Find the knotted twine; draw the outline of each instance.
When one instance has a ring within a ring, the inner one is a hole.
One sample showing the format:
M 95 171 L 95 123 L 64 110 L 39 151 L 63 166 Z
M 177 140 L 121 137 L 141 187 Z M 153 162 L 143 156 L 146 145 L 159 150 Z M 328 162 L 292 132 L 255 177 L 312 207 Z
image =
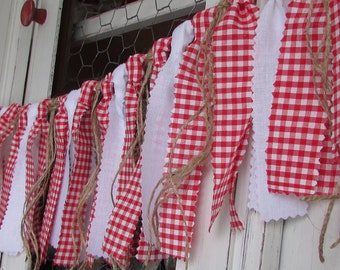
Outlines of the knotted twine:
M 21 230 L 24 247 L 29 265 L 35 270 L 40 269 L 40 250 L 38 240 L 39 242 L 39 231 L 42 220 L 41 219 L 44 211 L 50 179 L 54 164 L 56 155 L 55 134 L 55 124 L 54 122 L 58 107 L 58 100 L 56 98 L 51 100 L 49 105 L 47 118 L 48 120 L 48 131 L 47 144 L 45 156 L 45 167 L 42 173 L 32 185 L 26 192 L 26 196 L 23 219 L 21 225 Z

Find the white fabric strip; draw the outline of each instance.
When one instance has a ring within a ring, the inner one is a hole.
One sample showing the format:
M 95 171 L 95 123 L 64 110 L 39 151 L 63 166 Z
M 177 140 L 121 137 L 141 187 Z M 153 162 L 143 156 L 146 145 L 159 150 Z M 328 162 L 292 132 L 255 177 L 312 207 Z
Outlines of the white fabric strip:
M 13 173 L 12 183 L 9 200 L 5 217 L 0 232 L 0 251 L 13 256 L 23 251 L 23 244 L 21 236 L 21 223 L 23 216 L 23 211 L 25 200 L 26 159 L 26 147 L 30 130 L 35 120 L 38 113 L 38 103 L 29 105 L 27 113 L 27 125 L 20 142 L 17 159 Z
M 118 170 L 121 161 L 123 150 L 125 131 L 125 124 L 124 101 L 127 79 L 127 72 L 125 64 L 121 64 L 113 71 L 113 82 L 115 92 L 109 104 L 109 122 L 106 135 L 104 140 L 102 158 L 100 169 L 97 182 L 97 191 L 95 203 L 94 217 L 90 225 L 90 231 L 88 239 L 87 253 L 95 257 L 109 257 L 102 250 L 102 246 L 106 230 L 106 225 L 110 217 L 113 207 L 111 196 L 111 185 L 115 175 Z M 115 198 L 117 194 L 117 180 L 112 190 L 112 197 Z
M 269 133 L 268 125 L 272 102 L 275 78 L 278 65 L 278 59 L 280 52 L 281 41 L 284 29 L 286 17 L 285 15 L 288 2 L 287 0 L 269 0 L 261 14 L 258 23 L 255 40 L 255 46 L 253 88 L 253 134 L 250 176 L 250 190 L 248 207 L 258 211 L 264 221 L 277 220 L 283 218 L 293 217 L 306 214 L 308 204 L 300 200 L 292 195 L 288 196 L 270 193 L 268 191 L 266 168 L 266 156 L 267 140 Z
M 151 195 L 157 183 L 163 175 L 165 161 L 167 153 L 168 136 L 171 114 L 173 108 L 174 96 L 174 86 L 175 76 L 177 75 L 180 61 L 182 60 L 183 54 L 187 46 L 194 39 L 194 32 L 193 27 L 190 21 L 186 21 L 175 29 L 172 35 L 171 52 L 167 61 L 164 65 L 159 73 L 149 99 L 149 104 L 147 109 L 144 142 L 142 146 L 142 174 L 141 178 L 142 192 L 142 211 L 143 229 L 145 236 L 145 240 L 150 243 L 155 244 L 155 238 L 151 237 L 148 225 L 148 206 Z
M 58 244 L 62 221 L 63 210 L 66 199 L 68 188 L 70 172 L 70 168 L 72 168 L 72 163 L 74 155 L 73 145 L 71 141 L 72 141 L 72 136 L 71 131 L 72 129 L 73 117 L 77 104 L 78 100 L 80 96 L 80 89 L 74 90 L 69 93 L 65 102 L 65 107 L 67 111 L 68 117 L 68 134 L 67 151 L 65 157 L 65 170 L 63 180 L 61 185 L 59 199 L 57 203 L 53 224 L 50 241 L 51 245 L 56 248 Z

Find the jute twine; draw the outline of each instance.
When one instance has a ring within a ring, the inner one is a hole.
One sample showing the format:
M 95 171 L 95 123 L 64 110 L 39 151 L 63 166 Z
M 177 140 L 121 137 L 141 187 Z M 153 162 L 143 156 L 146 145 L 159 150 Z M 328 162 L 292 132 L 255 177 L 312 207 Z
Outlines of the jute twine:
M 323 37 L 316 52 L 313 51 L 310 36 L 310 30 L 313 8 L 315 0 L 311 0 L 308 12 L 306 28 L 307 47 L 312 59 L 313 65 L 313 81 L 315 88 L 315 93 L 319 100 L 320 104 L 327 115 L 329 136 L 332 135 L 333 118 L 329 98 L 332 94 L 332 84 L 328 76 L 331 48 L 331 34 L 330 11 L 329 0 L 323 0 L 324 8 L 326 16 L 326 24 Z M 325 235 L 333 208 L 336 199 L 340 198 L 339 194 L 340 184 L 339 179 L 332 195 L 328 196 L 310 196 L 302 198 L 306 201 L 325 200 L 330 200 L 326 213 L 324 217 L 323 223 L 319 238 L 319 244 L 318 248 L 319 254 L 319 258 L 321 262 L 325 262 L 324 253 L 324 243 Z M 317 78 L 321 79 L 322 85 L 321 91 L 317 88 Z M 340 238 L 332 244 L 330 248 L 333 248 L 340 242 Z
M 27 193 L 25 201 L 23 218 L 21 224 L 21 234 L 25 251 L 30 267 L 35 270 L 39 269 L 41 264 L 40 259 L 40 252 L 38 240 L 38 232 L 35 232 L 34 225 L 35 221 L 30 219 L 30 211 L 38 211 L 43 214 L 46 203 L 50 180 L 56 157 L 56 148 L 55 139 L 56 135 L 55 124 L 55 118 L 58 108 L 58 98 L 53 98 L 49 106 L 49 112 L 48 116 L 49 124 L 46 154 L 46 166 L 42 174 L 35 182 L 31 188 Z
M 211 46 L 212 38 L 216 25 L 222 20 L 226 12 L 230 6 L 229 2 L 223 0 L 218 4 L 216 13 L 206 32 L 200 43 L 199 50 L 196 56 L 196 61 L 195 74 L 201 93 L 203 99 L 202 104 L 198 111 L 193 115 L 183 124 L 175 138 L 171 143 L 171 147 L 169 155 L 168 167 L 168 171 L 157 183 L 152 193 L 148 206 L 148 211 L 150 235 L 154 234 L 156 238 L 157 246 L 160 247 L 159 232 L 159 222 L 158 211 L 163 203 L 167 201 L 171 196 L 175 196 L 183 218 L 186 242 L 185 251 L 186 270 L 188 267 L 189 245 L 189 237 L 187 220 L 178 189 L 184 183 L 186 179 L 207 157 L 211 151 L 212 147 L 213 133 L 213 108 L 215 101 L 215 91 L 213 83 L 213 54 Z M 203 148 L 197 155 L 193 156 L 186 165 L 180 168 L 173 170 L 172 165 L 174 152 L 176 148 L 178 141 L 186 128 L 201 114 L 204 114 L 206 133 L 206 139 Z M 204 62 L 203 74 L 200 74 L 199 69 L 200 60 Z M 158 187 L 161 190 L 157 193 Z
M 141 148 L 144 138 L 144 134 L 146 113 L 150 89 L 149 88 L 149 84 L 153 66 L 153 53 L 151 48 L 146 55 L 146 57 L 143 66 L 144 73 L 142 82 L 140 90 L 138 93 L 138 100 L 137 104 L 138 104 L 136 119 L 136 128 L 135 137 L 129 148 L 127 152 L 124 156 L 121 161 L 118 169 L 115 175 L 111 185 L 111 200 L 114 207 L 115 207 L 115 198 L 113 198 L 113 194 L 114 194 L 113 190 L 119 174 L 122 169 L 126 164 L 128 159 L 132 157 L 135 165 L 138 159 L 140 154 Z
M 100 124 L 97 115 L 97 107 L 100 102 L 102 98 L 101 81 L 98 81 L 96 87 L 95 94 L 92 100 L 91 109 L 91 123 L 93 138 L 93 145 L 95 156 L 95 168 L 91 173 L 89 178 L 82 192 L 78 203 L 76 212 L 77 216 L 76 220 L 77 222 L 76 226 L 73 226 L 72 235 L 74 247 L 75 264 L 76 266 L 79 261 L 82 250 L 86 248 L 87 227 L 83 226 L 85 225 L 84 210 L 89 199 L 94 193 L 95 191 L 97 181 L 97 177 L 100 171 L 101 162 L 102 158 L 102 152 L 101 135 Z M 80 246 L 76 243 L 75 238 L 75 230 L 79 230 L 80 238 Z M 85 269 L 88 261 L 84 259 L 77 269 Z M 79 248 L 80 252 L 77 254 Z
M 152 73 L 154 61 L 153 56 L 153 52 L 151 48 L 146 55 L 145 60 L 143 64 L 143 69 L 144 73 L 140 89 L 138 92 L 136 123 L 135 136 L 127 152 L 124 156 L 121 161 L 118 169 L 115 175 L 111 185 L 111 198 L 113 206 L 115 207 L 115 198 L 113 198 L 113 193 L 114 186 L 122 169 L 126 164 L 129 158 L 132 158 L 133 162 L 133 170 L 137 169 L 135 168 L 136 164 L 140 156 L 141 152 L 141 148 L 144 140 L 145 128 L 145 122 L 146 118 L 147 106 L 149 102 L 150 90 L 150 80 Z M 129 264 L 130 258 L 134 252 L 134 248 L 132 248 L 132 242 L 129 247 L 129 251 L 126 257 L 126 263 L 124 264 Z M 111 257 L 110 261 L 114 268 L 115 269 L 123 268 L 125 267 Z M 134 175 L 132 171 L 130 175 Z M 136 231 L 140 229 L 136 227 Z

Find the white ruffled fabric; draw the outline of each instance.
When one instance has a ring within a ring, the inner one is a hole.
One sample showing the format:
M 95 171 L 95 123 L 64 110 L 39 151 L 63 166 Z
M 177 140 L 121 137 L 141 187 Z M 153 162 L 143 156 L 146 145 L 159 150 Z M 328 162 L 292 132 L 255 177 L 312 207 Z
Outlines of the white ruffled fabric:
M 155 244 L 155 237 L 151 237 L 148 225 L 148 205 L 153 191 L 157 183 L 163 175 L 165 161 L 167 153 L 168 135 L 172 109 L 174 104 L 174 81 L 179 69 L 179 64 L 183 58 L 183 54 L 187 46 L 194 39 L 194 32 L 193 27 L 190 21 L 185 21 L 175 29 L 172 35 L 171 52 L 167 61 L 164 65 L 159 73 L 149 99 L 146 117 L 146 123 L 144 141 L 142 147 L 142 167 L 141 171 L 142 199 L 142 211 L 143 229 L 145 236 L 145 240 L 151 244 Z M 155 194 L 158 194 L 157 190 Z
M 114 70 L 113 74 L 114 94 L 109 104 L 109 122 L 106 135 L 104 140 L 102 158 L 100 169 L 97 182 L 97 191 L 95 205 L 94 216 L 90 225 L 90 231 L 88 236 L 87 253 L 95 257 L 107 257 L 109 256 L 102 251 L 102 246 L 106 230 L 106 226 L 113 208 L 111 197 L 115 198 L 117 194 L 117 181 L 115 181 L 111 195 L 111 188 L 112 182 L 120 164 L 123 150 L 125 131 L 125 121 L 124 102 L 127 79 L 127 72 L 125 64 L 121 64 Z
M 286 17 L 286 10 L 289 0 L 269 0 L 261 13 L 256 30 L 254 64 L 253 91 L 253 130 L 251 159 L 249 197 L 248 207 L 259 212 L 261 218 L 265 221 L 284 219 L 304 215 L 307 211 L 308 204 L 300 200 L 293 195 L 285 195 L 269 193 L 267 184 L 266 161 L 266 156 L 267 140 L 269 133 L 269 119 L 273 97 L 274 85 L 280 51 L 281 41 L 285 25 Z
M 61 229 L 63 211 L 66 198 L 68 192 L 68 188 L 70 173 L 70 168 L 72 168 L 72 163 L 74 155 L 74 151 L 72 141 L 72 133 L 71 135 L 73 119 L 74 114 L 80 94 L 80 89 L 70 91 L 65 102 L 65 107 L 67 111 L 68 117 L 68 139 L 67 152 L 65 158 L 65 170 L 63 180 L 61 185 L 59 199 L 57 203 L 53 224 L 50 241 L 51 245 L 56 248 L 58 245 L 59 237 Z
M 14 256 L 23 251 L 23 244 L 21 236 L 21 223 L 23 216 L 23 212 L 25 200 L 25 191 L 26 169 L 26 147 L 30 130 L 35 120 L 38 113 L 38 103 L 29 105 L 27 113 L 27 125 L 19 145 L 18 154 L 13 174 L 13 179 L 8 204 L 6 214 L 4 218 L 3 224 L 0 230 L 0 252 L 4 252 L 6 254 Z

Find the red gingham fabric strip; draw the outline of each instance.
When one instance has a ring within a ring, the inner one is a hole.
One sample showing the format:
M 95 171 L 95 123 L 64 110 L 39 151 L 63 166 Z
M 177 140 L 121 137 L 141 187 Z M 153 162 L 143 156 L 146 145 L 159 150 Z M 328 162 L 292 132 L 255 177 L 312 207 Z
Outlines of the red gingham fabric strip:
M 49 124 L 47 118 L 49 107 L 51 99 L 44 99 L 38 106 L 38 114 L 29 133 L 28 138 L 26 149 L 26 196 L 27 204 L 29 204 L 32 197 L 28 198 L 27 195 L 31 189 L 35 182 L 42 174 L 46 163 L 46 152 L 48 132 Z M 39 206 L 35 206 L 31 208 L 29 213 L 25 222 L 26 224 L 30 224 L 33 228 L 35 235 L 39 235 L 42 220 L 40 214 L 41 210 Z M 38 151 L 36 154 L 36 150 Z
M 1 189 L 0 210 L 0 228 L 2 225 L 3 221 L 6 211 L 9 199 L 10 192 L 12 183 L 13 174 L 17 158 L 20 141 L 25 129 L 27 123 L 26 114 L 28 107 L 20 108 L 19 104 L 11 104 L 7 109 L 4 114 L 0 118 L 0 122 L 1 144 L 2 144 L 6 138 L 13 131 L 14 123 L 16 117 L 18 113 L 20 113 L 18 122 L 19 120 L 17 131 L 13 134 L 12 141 L 10 147 L 10 152 L 8 157 L 7 164 L 3 164 L 3 180 Z
M 96 109 L 98 121 L 99 121 L 100 129 L 100 138 L 102 146 L 103 146 L 104 141 L 109 123 L 109 103 L 112 98 L 113 94 L 113 90 L 112 73 L 109 73 L 101 82 L 101 86 L 102 98 Z M 93 202 L 91 208 L 91 212 L 88 230 L 87 235 L 87 239 L 88 239 L 91 228 L 91 223 L 96 213 L 95 212 L 96 201 L 97 191 L 95 191 Z M 92 264 L 92 260 L 93 256 L 91 254 L 87 254 L 88 256 L 90 265 Z
M 159 72 L 161 68 L 164 64 L 168 58 L 170 52 L 171 46 L 171 42 L 172 38 L 171 37 L 167 37 L 165 38 L 161 38 L 154 42 L 152 50 L 153 52 L 153 64 L 152 73 L 150 79 L 150 89 L 154 89 L 153 88 Z
M 267 164 L 268 186 L 270 192 L 274 192 L 287 194 L 292 193 L 298 196 L 306 196 L 315 194 L 320 154 L 325 136 L 327 118 L 314 91 L 312 59 L 307 49 L 307 42 L 305 33 L 309 4 L 304 1 L 292 1 L 289 5 L 284 35 L 281 48 L 273 98 L 272 110 L 270 118 L 267 154 Z M 315 53 L 323 36 L 325 24 L 325 17 L 322 0 L 314 3 L 310 28 L 310 37 L 312 49 Z M 320 80 L 316 80 L 316 89 L 321 90 Z
M 201 175 L 201 166 L 197 166 L 177 189 L 180 203 L 174 193 L 161 205 L 159 212 L 159 238 L 161 246 L 161 252 L 167 255 L 181 259 L 186 259 L 186 242 L 190 250 L 194 223 L 196 204 Z M 167 162 L 168 163 L 173 145 L 175 139 L 180 132 L 182 125 L 193 115 L 198 111 L 202 105 L 203 99 L 196 78 L 196 57 L 198 53 L 200 42 L 215 14 L 216 8 L 214 7 L 201 12 L 195 15 L 192 19 L 195 35 L 195 39 L 187 48 L 180 65 L 178 74 L 175 80 L 174 106 L 171 118 L 168 149 Z M 200 114 L 184 129 L 178 140 L 173 152 L 171 167 L 173 171 L 187 165 L 188 162 L 203 149 L 206 138 L 206 130 L 204 116 Z M 200 75 L 202 73 L 204 62 L 200 57 L 198 66 Z M 165 172 L 169 171 L 169 164 L 166 164 Z
M 339 5 L 340 5 L 339 1 L 330 1 L 331 32 L 332 50 L 333 58 L 333 64 L 332 68 L 333 72 L 333 97 L 332 101 L 333 109 L 332 107 L 333 119 L 333 126 L 332 135 L 333 145 L 337 145 L 337 149 L 339 152 L 340 138 L 340 26 L 339 28 L 340 22 L 340 10 Z M 340 154 L 338 151 L 338 157 Z
M 153 67 L 151 76 L 150 81 L 150 91 L 152 91 L 155 85 L 155 82 L 161 69 L 168 59 L 171 48 L 171 44 L 172 38 L 168 37 L 166 38 L 162 38 L 157 40 L 153 45 Z M 162 255 L 159 250 L 152 246 L 146 240 L 145 242 L 145 237 L 143 232 L 144 226 L 142 226 L 142 231 L 139 236 L 138 255 L 138 261 L 146 261 L 144 260 L 152 261 L 156 261 L 164 259 L 166 256 Z M 147 220 L 142 220 L 142 224 L 146 224 Z M 147 136 L 147 134 L 144 135 Z M 142 154 L 143 156 L 143 151 Z
M 14 121 L 20 109 L 20 105 L 15 103 L 13 105 L 12 103 L 0 117 L 0 143 L 1 145 L 6 138 L 13 130 L 14 125 L 15 125 Z
M 46 259 L 48 246 L 50 238 L 57 202 L 58 201 L 61 184 L 64 176 L 65 164 L 65 158 L 67 149 L 68 137 L 68 115 L 64 103 L 67 97 L 66 95 L 65 95 L 58 98 L 58 110 L 55 116 L 55 125 L 56 135 L 55 139 L 56 149 L 56 157 L 54 167 L 51 176 L 47 198 L 44 213 L 41 229 L 39 241 L 40 255 L 40 259 L 41 263 L 44 263 Z
M 72 236 L 73 232 L 73 227 L 77 226 L 76 215 L 76 211 L 79 201 L 81 193 L 90 175 L 91 171 L 92 143 L 92 132 L 90 115 L 92 98 L 98 81 L 87 81 L 82 84 L 80 97 L 75 111 L 72 129 L 72 139 L 74 142 L 74 162 L 72 167 L 68 192 L 63 212 L 61 231 L 58 244 L 53 263 L 56 265 L 65 266 L 71 266 L 75 264 L 80 252 L 80 235 L 78 230 L 74 230 L 74 240 Z
M 332 113 L 333 117 L 332 122 L 332 128 L 331 133 L 333 137 L 331 137 L 329 131 L 330 127 L 329 124 L 326 125 L 325 136 L 320 154 L 320 164 L 318 167 L 319 176 L 317 180 L 317 184 L 316 195 L 322 196 L 325 195 L 332 195 L 335 191 L 334 189 L 337 183 L 337 176 L 340 175 L 339 156 L 340 152 L 339 143 L 339 118 L 339 109 L 340 78 L 339 74 L 340 70 L 340 28 L 339 30 L 340 16 L 339 1 L 330 1 L 331 42 L 332 46 L 332 54 L 330 58 L 330 64 L 329 71 L 333 71 L 331 75 L 329 75 L 330 79 L 333 83 L 333 95 L 329 99 L 332 106 Z
M 242 229 L 243 226 L 239 219 L 235 209 L 234 200 L 234 188 L 238 170 L 245 154 L 251 121 L 252 104 L 251 91 L 252 84 L 254 43 L 255 31 L 257 24 L 257 20 L 259 11 L 257 7 L 247 2 L 236 2 L 229 9 L 224 18 L 216 28 L 213 37 L 214 69 L 214 84 L 216 95 L 216 102 L 214 108 L 214 127 L 212 155 L 212 164 L 214 172 L 213 205 L 212 203 L 211 227 L 221 208 L 226 194 L 228 194 L 230 205 L 231 227 L 235 229 Z
M 128 157 L 125 164 L 120 171 L 117 179 L 118 183 L 117 196 L 115 203 L 115 207 L 112 212 L 109 221 L 107 225 L 106 234 L 104 238 L 103 251 L 123 267 L 127 266 L 130 256 L 132 240 L 141 212 L 141 189 L 139 180 L 140 178 L 140 161 L 134 164 L 134 157 Z M 130 56 L 126 63 L 126 67 L 128 72 L 128 76 L 125 99 L 126 123 L 126 130 L 125 134 L 122 159 L 125 157 L 134 138 L 136 129 L 136 115 L 138 104 L 138 93 L 140 89 L 143 73 L 143 64 L 145 60 L 145 55 L 137 54 Z
M 340 26 L 340 5 L 339 1 L 331 1 L 330 4 L 331 30 L 333 62 L 332 71 L 333 69 L 333 95 L 332 100 L 333 128 L 332 133 L 334 137 L 332 140 L 333 149 L 335 152 L 335 157 L 333 163 L 337 165 L 337 170 L 339 170 L 340 156 Z M 323 190 L 322 193 L 325 194 L 330 193 L 334 194 L 334 188 L 339 181 L 337 178 L 331 185 L 331 190 Z M 338 171 L 335 174 L 336 176 L 340 175 Z M 317 193 L 321 193 L 319 189 Z

